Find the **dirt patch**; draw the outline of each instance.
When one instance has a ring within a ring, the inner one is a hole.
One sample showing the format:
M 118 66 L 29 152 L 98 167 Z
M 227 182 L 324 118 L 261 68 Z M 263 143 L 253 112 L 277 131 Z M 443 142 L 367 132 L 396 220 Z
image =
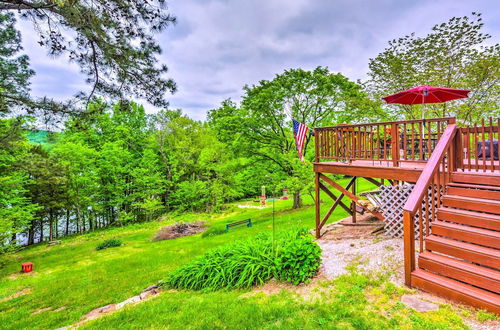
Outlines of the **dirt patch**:
M 25 288 L 25 289 L 20 290 L 9 296 L 4 298 L 0 299 L 0 302 L 3 302 L 11 300 L 24 295 L 30 294 L 33 291 L 29 288 Z
M 34 271 L 28 273 L 24 273 L 19 271 L 9 275 L 9 276 L 6 277 L 10 280 L 15 280 L 21 277 L 35 276 L 36 272 Z
M 166 226 L 161 228 L 158 232 L 153 238 L 153 241 L 157 241 L 174 239 L 179 237 L 193 235 L 202 232 L 206 230 L 205 221 L 195 221 L 197 222 L 185 223 L 176 223 L 172 225 Z
M 32 315 L 35 315 L 45 311 L 51 310 L 53 308 L 51 307 L 46 307 L 38 309 L 33 312 L 32 311 Z
M 353 224 L 350 216 L 337 222 L 329 224 L 323 227 L 321 231 L 322 236 L 321 240 L 334 240 L 357 239 L 366 239 L 375 237 L 383 233 L 384 223 L 370 214 L 367 214 L 362 216 L 358 216 L 355 224 Z M 313 230 L 312 234 L 314 234 Z

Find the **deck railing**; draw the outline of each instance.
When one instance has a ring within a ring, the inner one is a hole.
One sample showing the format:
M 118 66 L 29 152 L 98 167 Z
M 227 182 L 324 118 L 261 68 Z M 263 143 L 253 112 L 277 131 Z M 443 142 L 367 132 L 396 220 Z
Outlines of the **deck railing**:
M 447 125 L 455 123 L 455 118 L 443 118 L 362 124 L 354 124 L 315 128 L 315 133 L 317 141 L 316 150 L 316 159 L 350 162 L 357 160 L 388 161 L 392 162 L 394 166 L 398 166 L 399 162 L 427 161 L 445 129 Z
M 449 182 L 452 172 L 457 169 L 457 164 L 456 159 L 458 148 L 460 148 L 458 130 L 456 124 L 449 124 L 437 144 L 435 149 L 423 170 L 403 209 L 404 232 L 405 276 L 405 281 L 406 285 L 411 286 L 411 274 L 415 267 L 415 228 L 416 220 L 418 217 L 419 247 L 420 252 L 423 252 L 425 237 L 429 235 L 432 220 L 436 218 L 437 209 L 440 207 L 446 184 Z
M 483 172 L 500 170 L 499 162 L 499 155 L 498 144 L 499 136 L 500 118 L 495 121 L 491 116 L 487 122 L 483 119 L 480 126 L 477 125 L 460 128 L 459 138 L 461 142 L 462 146 L 461 152 L 458 156 L 460 164 L 459 169 L 463 171 Z

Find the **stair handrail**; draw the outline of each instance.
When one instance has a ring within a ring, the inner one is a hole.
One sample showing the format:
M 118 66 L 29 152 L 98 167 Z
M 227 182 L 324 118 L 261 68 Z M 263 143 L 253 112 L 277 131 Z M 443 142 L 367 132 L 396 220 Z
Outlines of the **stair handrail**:
M 404 232 L 404 251 L 405 273 L 405 284 L 411 287 L 411 274 L 415 269 L 415 217 L 418 211 L 420 220 L 420 248 L 422 251 L 423 243 L 423 226 L 422 203 L 425 197 L 428 204 L 428 194 L 431 184 L 441 185 L 441 180 L 443 180 L 443 185 L 449 180 L 452 171 L 456 169 L 457 144 L 454 140 L 458 129 L 455 123 L 448 125 L 439 140 L 404 206 L 403 210 Z M 431 212 L 429 207 L 426 208 L 427 220 L 430 212 L 431 217 L 435 216 L 434 204 Z M 438 203 L 440 203 L 441 192 L 439 188 L 436 193 L 438 194 L 437 199 Z M 432 191 L 432 200 L 434 200 L 434 188 Z M 447 154 L 447 162 L 444 160 Z M 429 222 L 426 227 L 429 228 Z

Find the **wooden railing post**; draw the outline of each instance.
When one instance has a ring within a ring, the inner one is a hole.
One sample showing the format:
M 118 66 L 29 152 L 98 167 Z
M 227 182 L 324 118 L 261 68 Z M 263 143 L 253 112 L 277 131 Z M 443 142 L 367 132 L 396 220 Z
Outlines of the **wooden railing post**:
M 455 171 L 458 169 L 463 169 L 464 147 L 463 149 L 462 140 L 462 130 L 458 128 L 455 138 L 453 148 L 455 156 L 455 160 L 453 169 L 451 170 Z
M 315 175 L 315 193 L 316 197 L 315 202 L 315 216 L 316 220 L 315 225 L 316 223 L 316 238 L 320 238 L 320 202 L 321 204 L 320 195 L 320 173 L 316 172 Z
M 394 122 L 391 126 L 391 149 L 393 164 L 394 167 L 398 167 L 399 161 L 399 137 L 398 124 Z
M 405 280 L 405 284 L 411 288 L 411 274 L 415 269 L 415 243 L 414 222 L 414 218 L 412 214 L 408 211 L 404 211 L 403 215 L 404 235 L 404 258 Z
M 319 147 L 318 143 L 319 139 L 319 130 L 316 128 L 314 128 L 314 136 L 315 154 L 315 162 L 318 162 L 320 157 L 319 156 Z

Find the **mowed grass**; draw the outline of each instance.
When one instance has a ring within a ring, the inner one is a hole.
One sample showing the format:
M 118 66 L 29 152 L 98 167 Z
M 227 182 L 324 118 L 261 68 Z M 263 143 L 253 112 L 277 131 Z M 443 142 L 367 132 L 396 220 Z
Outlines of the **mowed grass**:
M 165 278 L 168 272 L 210 249 L 222 244 L 252 237 L 263 232 L 272 232 L 272 208 L 270 204 L 265 209 L 237 208 L 238 204 L 259 205 L 249 201 L 229 204 L 226 212 L 214 215 L 190 213 L 172 217 L 167 221 L 146 223 L 108 229 L 73 237 L 63 238 L 60 245 L 50 246 L 43 244 L 31 247 L 9 256 L 7 262 L 0 271 L 0 328 L 55 328 L 78 322 L 83 315 L 96 308 L 107 304 L 120 302 L 141 292 L 144 288 Z M 225 234 L 202 238 L 200 234 L 171 240 L 153 242 L 151 239 L 160 227 L 179 221 L 205 220 L 212 226 L 222 226 L 226 223 L 240 220 L 252 217 L 253 227 L 234 229 Z M 314 201 L 308 196 L 304 196 L 304 208 L 297 210 L 291 210 L 292 200 L 276 201 L 275 206 L 276 213 L 275 220 L 277 231 L 287 230 L 293 227 L 314 227 Z M 123 246 L 97 251 L 96 247 L 100 242 L 112 238 L 118 238 L 123 242 Z M 19 274 L 20 264 L 28 261 L 33 262 L 35 271 L 28 275 Z M 8 300 L 4 300 L 22 289 L 29 289 L 32 293 Z M 331 218 L 337 220 L 346 216 L 345 212 L 339 207 Z M 360 189 L 372 189 L 371 184 L 360 182 Z M 324 214 L 331 203 L 322 204 Z M 45 308 L 51 309 L 37 313 L 35 312 Z
M 114 228 L 63 239 L 61 245 L 51 246 L 41 244 L 7 256 L 7 262 L 0 271 L 0 329 L 53 329 L 78 322 L 83 315 L 98 307 L 119 302 L 138 294 L 145 288 L 165 278 L 169 271 L 222 244 L 250 238 L 262 232 L 270 233 L 272 229 L 272 206 L 264 209 L 238 208 L 239 204 L 258 205 L 250 201 L 229 204 L 225 212 L 216 215 L 190 213 L 172 217 L 165 221 L 132 225 L 121 228 Z M 436 319 L 428 319 L 399 305 L 397 295 L 383 294 L 384 299 L 393 303 L 383 305 L 384 315 L 378 317 L 377 304 L 370 303 L 364 297 L 367 290 L 377 289 L 386 282 L 373 282 L 365 276 L 354 273 L 336 283 L 330 283 L 320 299 L 310 302 L 286 292 L 271 296 L 261 295 L 244 296 L 245 291 L 225 291 L 209 293 L 176 291 L 163 293 L 149 301 L 123 309 L 111 315 L 84 325 L 91 328 L 250 328 L 259 327 L 312 328 L 325 325 L 331 328 L 368 328 L 371 322 L 376 327 L 420 325 L 425 328 L 463 327 L 460 319 L 453 313 L 438 312 Z M 233 229 L 224 234 L 202 238 L 201 234 L 169 240 L 153 242 L 152 238 L 160 227 L 179 221 L 206 220 L 211 227 L 223 227 L 225 223 L 241 220 L 252 217 L 253 227 Z M 305 208 L 291 211 L 291 201 L 278 201 L 275 205 L 276 213 L 275 220 L 277 232 L 302 227 L 314 228 L 314 203 L 310 197 L 304 196 Z M 96 247 L 103 240 L 117 238 L 123 242 L 122 246 L 96 251 Z M 19 274 L 20 264 L 27 261 L 34 262 L 35 272 L 28 274 Z M 330 218 L 338 220 L 348 215 L 339 207 Z M 357 186 L 360 191 L 375 188 L 370 184 L 361 180 Z M 324 196 L 326 203 L 322 205 L 323 215 L 332 203 Z M 8 298 L 22 290 L 29 293 L 12 299 Z

